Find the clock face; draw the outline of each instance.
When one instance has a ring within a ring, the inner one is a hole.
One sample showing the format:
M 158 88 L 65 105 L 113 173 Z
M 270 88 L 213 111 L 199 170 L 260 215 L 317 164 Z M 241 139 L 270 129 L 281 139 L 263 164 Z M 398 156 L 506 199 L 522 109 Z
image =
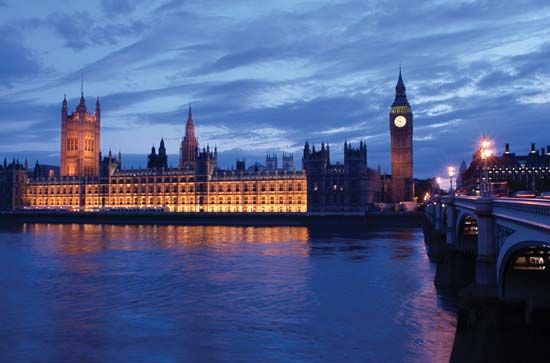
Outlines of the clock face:
M 400 128 L 405 126 L 407 121 L 405 117 L 401 115 L 398 115 L 394 120 L 394 122 L 395 126 Z

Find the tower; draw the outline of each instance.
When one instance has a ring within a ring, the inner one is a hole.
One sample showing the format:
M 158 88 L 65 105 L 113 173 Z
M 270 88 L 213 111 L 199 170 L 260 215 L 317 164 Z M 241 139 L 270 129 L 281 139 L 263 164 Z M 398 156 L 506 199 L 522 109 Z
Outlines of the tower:
M 81 96 L 80 101 L 74 113 L 68 115 L 68 104 L 65 96 L 62 103 L 61 118 L 61 164 L 60 175 L 80 177 L 89 176 L 100 176 L 100 171 L 99 151 L 100 145 L 100 120 L 101 116 L 99 98 L 96 100 L 95 113 L 91 114 L 87 112 L 86 102 L 84 97 L 83 86 L 81 82 Z
M 156 153 L 156 150 L 154 146 L 152 146 L 151 151 L 147 158 L 147 168 L 150 169 L 156 169 L 157 167 L 158 161 L 158 157 Z
M 283 152 L 282 159 L 282 166 L 284 171 L 293 171 L 295 170 L 294 163 L 293 155 L 294 154 L 290 153 Z
M 400 66 L 398 80 L 395 89 L 395 97 L 390 109 L 389 118 L 389 123 L 391 139 L 391 162 L 392 184 L 392 198 L 394 202 L 408 201 L 412 201 L 414 197 L 413 164 L 413 114 L 407 99 L 406 92 L 406 88 L 403 81 Z
M 306 172 L 307 178 L 307 212 L 321 212 L 325 211 L 327 200 L 326 196 L 327 184 L 327 172 L 330 167 L 330 151 L 322 142 L 321 149 L 317 151 L 314 144 L 310 149 L 309 142 L 306 141 L 303 151 L 302 164 L 302 169 Z
M 168 167 L 167 159 L 167 155 L 165 145 L 163 138 L 161 138 L 161 140 L 158 151 L 157 163 L 158 162 L 157 168 L 161 169 L 165 168 L 164 169 Z
M 278 166 L 278 161 L 277 154 L 272 154 L 268 153 L 267 155 L 266 153 L 266 169 L 270 171 L 274 171 L 277 170 Z
M 346 192 L 344 195 L 344 201 L 345 211 L 356 212 L 364 212 L 366 207 L 367 199 L 367 144 L 361 140 L 358 148 L 351 147 L 353 146 L 345 141 L 344 150 L 344 189 Z
M 195 135 L 195 130 L 192 115 L 191 105 L 189 105 L 188 118 L 186 125 L 186 129 L 184 138 L 181 144 L 180 151 L 180 157 L 179 168 L 194 168 L 196 164 L 197 159 L 198 147 L 198 143 L 197 139 Z

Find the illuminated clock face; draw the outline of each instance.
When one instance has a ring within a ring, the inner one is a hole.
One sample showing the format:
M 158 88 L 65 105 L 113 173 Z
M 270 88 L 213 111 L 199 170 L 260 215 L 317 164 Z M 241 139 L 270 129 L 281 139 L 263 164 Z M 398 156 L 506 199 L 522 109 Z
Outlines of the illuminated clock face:
M 396 127 L 400 127 L 400 128 L 405 126 L 407 121 L 405 117 L 400 115 L 394 119 L 394 123 Z

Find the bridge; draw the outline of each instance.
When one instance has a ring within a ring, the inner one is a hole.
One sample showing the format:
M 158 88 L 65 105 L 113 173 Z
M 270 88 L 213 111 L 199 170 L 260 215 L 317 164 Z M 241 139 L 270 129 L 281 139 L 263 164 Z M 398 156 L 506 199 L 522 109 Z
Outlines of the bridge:
M 450 195 L 442 197 L 436 196 L 426 205 L 425 213 L 435 230 L 445 237 L 445 243 L 452 249 L 476 256 L 475 283 L 479 286 L 493 288 L 500 299 L 512 302 L 526 302 L 535 306 L 550 306 L 550 200 L 540 199 L 506 198 L 486 198 Z

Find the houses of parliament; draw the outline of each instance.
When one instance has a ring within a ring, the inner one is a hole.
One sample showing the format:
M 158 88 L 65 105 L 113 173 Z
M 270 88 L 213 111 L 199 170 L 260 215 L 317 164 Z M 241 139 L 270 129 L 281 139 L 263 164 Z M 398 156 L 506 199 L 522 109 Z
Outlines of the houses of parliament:
M 168 167 L 166 147 L 162 139 L 158 149 L 152 148 L 147 158 L 147 167 L 140 169 L 123 169 L 121 153 L 114 155 L 110 152 L 103 156 L 100 150 L 101 106 L 97 98 L 93 112 L 89 112 L 83 91 L 75 111 L 70 114 L 66 97 L 62 100 L 61 117 L 60 168 L 45 167 L 37 162 L 33 170 L 15 160 L 0 167 L 0 208 L 6 210 L 28 209 L 33 210 L 60 210 L 85 212 L 104 211 L 118 211 L 251 213 L 364 214 L 369 205 L 382 200 L 408 201 L 413 199 L 412 166 L 412 113 L 405 94 L 405 89 L 400 70 L 394 101 L 389 112 L 393 178 L 383 178 L 378 170 L 367 168 L 367 145 L 362 140 L 356 145 L 344 143 L 344 162 L 331 163 L 329 144 L 314 145 L 306 142 L 303 149 L 301 170 L 295 170 L 293 153 L 282 153 L 281 166 L 276 154 L 267 154 L 265 166 L 256 164 L 247 168 L 244 159 L 238 159 L 232 169 L 222 169 L 218 164 L 218 150 L 207 145 L 200 148 L 195 132 L 195 123 L 190 105 L 180 149 L 178 167 Z

